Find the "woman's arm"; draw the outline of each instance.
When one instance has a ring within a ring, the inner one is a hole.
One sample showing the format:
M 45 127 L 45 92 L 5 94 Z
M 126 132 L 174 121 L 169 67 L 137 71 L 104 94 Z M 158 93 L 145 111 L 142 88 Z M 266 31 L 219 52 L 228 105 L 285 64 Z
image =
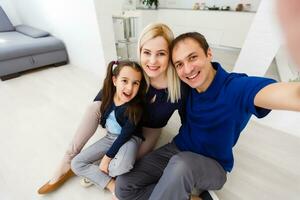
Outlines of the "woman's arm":
M 254 99 L 254 102 L 255 106 L 256 106 L 268 109 L 288 110 L 293 111 L 300 111 L 300 83 L 275 83 L 267 86 L 260 90 L 256 95 Z

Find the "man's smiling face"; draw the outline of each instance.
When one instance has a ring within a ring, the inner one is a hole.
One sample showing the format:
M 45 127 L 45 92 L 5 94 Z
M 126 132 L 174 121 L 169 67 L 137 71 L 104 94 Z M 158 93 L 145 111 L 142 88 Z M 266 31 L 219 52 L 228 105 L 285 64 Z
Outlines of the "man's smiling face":
M 196 88 L 198 92 L 204 91 L 208 88 L 212 81 L 214 77 L 213 68 L 211 64 L 212 56 L 211 50 L 209 48 L 206 54 L 197 41 L 191 38 L 186 38 L 176 44 L 173 49 L 172 58 L 175 68 L 180 79 L 193 88 Z

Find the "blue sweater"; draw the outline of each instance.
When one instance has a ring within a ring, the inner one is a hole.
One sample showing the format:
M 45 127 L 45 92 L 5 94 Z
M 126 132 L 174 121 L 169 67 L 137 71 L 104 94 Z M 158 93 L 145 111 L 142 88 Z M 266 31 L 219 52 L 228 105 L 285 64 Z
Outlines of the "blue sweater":
M 274 80 L 260 77 L 249 77 L 245 74 L 235 73 L 228 73 L 217 63 L 212 63 L 216 71 L 216 75 L 212 83 L 205 92 L 200 93 L 195 89 L 190 89 L 187 99 L 186 110 L 186 119 L 179 130 L 179 134 L 174 138 L 174 142 L 181 151 L 190 151 L 215 159 L 225 170 L 230 172 L 232 170 L 234 161 L 232 149 L 236 143 L 242 130 L 244 129 L 252 114 L 259 118 L 266 116 L 271 111 L 266 109 L 261 108 L 254 106 L 254 98 L 259 91 L 266 86 L 275 82 Z

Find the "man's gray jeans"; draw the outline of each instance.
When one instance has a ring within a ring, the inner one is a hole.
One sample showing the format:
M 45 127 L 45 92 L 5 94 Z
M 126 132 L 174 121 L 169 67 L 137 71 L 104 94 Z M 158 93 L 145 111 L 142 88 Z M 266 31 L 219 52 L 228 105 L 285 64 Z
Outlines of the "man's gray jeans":
M 191 192 L 194 188 L 198 190 L 217 190 L 221 188 L 227 180 L 225 171 L 218 162 L 210 158 L 194 153 L 186 151 L 182 152 L 178 149 L 174 143 L 170 143 L 152 152 L 137 162 L 131 172 L 118 176 L 116 180 L 116 196 L 121 200 L 186 200 L 190 199 Z

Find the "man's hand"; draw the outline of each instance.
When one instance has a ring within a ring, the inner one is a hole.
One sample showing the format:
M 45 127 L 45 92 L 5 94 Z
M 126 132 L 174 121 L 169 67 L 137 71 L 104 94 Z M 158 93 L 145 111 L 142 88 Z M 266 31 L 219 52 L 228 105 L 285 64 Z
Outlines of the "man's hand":
M 110 162 L 112 159 L 113 158 L 109 158 L 109 157 L 105 155 L 102 159 L 100 165 L 99 164 L 99 169 L 103 172 L 107 174 L 109 173 L 108 169 Z
M 300 26 L 299 22 L 300 18 L 300 11 L 299 13 L 300 5 L 300 1 L 298 0 L 278 0 L 277 3 L 277 9 L 279 20 L 281 24 L 283 32 L 284 33 L 287 44 L 288 49 L 290 54 L 291 54 L 292 58 L 298 66 L 300 69 L 300 37 L 299 39 L 300 31 Z

